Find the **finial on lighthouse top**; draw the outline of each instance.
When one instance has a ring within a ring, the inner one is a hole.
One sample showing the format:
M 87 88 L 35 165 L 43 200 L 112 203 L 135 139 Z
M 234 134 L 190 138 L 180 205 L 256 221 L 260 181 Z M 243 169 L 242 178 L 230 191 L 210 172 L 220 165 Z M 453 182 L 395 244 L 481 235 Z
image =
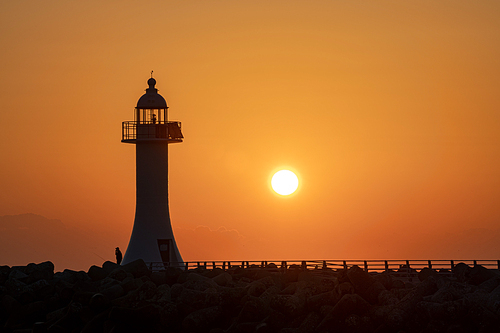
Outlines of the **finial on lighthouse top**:
M 137 108 L 142 109 L 163 109 L 167 108 L 167 104 L 164 98 L 158 93 L 158 89 L 155 88 L 156 81 L 153 77 L 153 71 L 151 71 L 151 78 L 147 82 L 149 88 L 146 89 L 146 93 L 139 99 L 137 104 Z

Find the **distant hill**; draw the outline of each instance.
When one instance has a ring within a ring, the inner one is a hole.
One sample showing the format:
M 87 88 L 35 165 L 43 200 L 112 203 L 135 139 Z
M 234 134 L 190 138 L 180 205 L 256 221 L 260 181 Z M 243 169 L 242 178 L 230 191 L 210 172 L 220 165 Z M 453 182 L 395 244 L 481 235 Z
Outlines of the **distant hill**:
M 67 226 L 59 220 L 51 219 L 35 214 L 23 214 L 19 215 L 12 215 L 0 216 L 0 265 L 25 265 L 32 262 L 37 263 L 45 261 L 52 261 L 58 271 L 67 268 L 78 270 L 87 270 L 92 264 L 101 264 L 106 260 L 114 260 L 114 250 L 115 244 L 107 244 L 104 236 L 87 231 Z

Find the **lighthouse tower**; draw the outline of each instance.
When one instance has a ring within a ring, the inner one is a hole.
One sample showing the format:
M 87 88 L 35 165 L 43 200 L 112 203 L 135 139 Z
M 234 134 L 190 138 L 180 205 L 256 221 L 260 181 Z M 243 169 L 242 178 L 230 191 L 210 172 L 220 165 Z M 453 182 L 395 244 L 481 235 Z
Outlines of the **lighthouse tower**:
M 135 144 L 136 148 L 136 207 L 134 224 L 132 234 L 122 264 L 126 264 L 138 259 L 142 259 L 147 263 L 161 263 L 166 266 L 183 266 L 183 261 L 175 241 L 170 219 L 168 199 L 168 144 L 182 142 L 181 123 L 168 121 L 168 107 L 166 102 L 155 87 L 157 81 L 151 77 L 147 82 L 149 86 L 144 94 L 138 101 L 135 109 L 133 121 L 126 121 L 122 123 L 122 142 Z

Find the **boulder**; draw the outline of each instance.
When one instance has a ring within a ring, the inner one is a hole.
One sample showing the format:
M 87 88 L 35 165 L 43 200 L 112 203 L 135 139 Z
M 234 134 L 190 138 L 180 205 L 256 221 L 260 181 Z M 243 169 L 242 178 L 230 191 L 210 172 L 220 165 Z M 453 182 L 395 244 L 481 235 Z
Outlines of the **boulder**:
M 171 289 L 169 285 L 167 284 L 163 284 L 157 287 L 156 293 L 153 298 L 154 301 L 161 304 L 164 304 L 171 301 Z
M 454 266 L 453 273 L 454 277 L 460 282 L 465 282 L 468 280 L 470 273 L 471 269 L 472 268 L 464 263 L 460 262 Z
M 119 267 L 117 267 L 108 274 L 108 277 L 116 280 L 121 281 L 125 280 L 129 275 L 127 273 L 123 268 Z
M 480 265 L 476 265 L 471 269 L 469 274 L 468 281 L 467 281 L 469 284 L 478 285 L 496 276 L 495 272 L 486 268 L 485 267 Z
M 362 315 L 370 309 L 370 304 L 360 296 L 357 294 L 346 294 L 341 298 L 331 311 L 332 312 L 328 313 L 319 325 L 317 329 L 318 332 L 333 330 L 341 323 L 350 315 L 353 314 Z
M 231 284 L 232 282 L 232 276 L 226 272 L 223 272 L 213 277 L 212 278 L 212 279 L 217 285 L 222 286 L 227 286 Z
M 19 280 L 17 281 L 21 281 L 25 282 L 28 277 L 28 275 L 24 273 L 21 269 L 17 269 L 17 268 L 11 270 L 8 278 L 9 280 L 14 279 Z
M 298 328 L 296 332 L 299 333 L 314 333 L 316 332 L 316 328 L 320 323 L 322 318 L 321 317 L 317 312 L 313 311 L 312 311 L 307 314 L 307 315 Z
M 224 312 L 222 308 L 218 306 L 211 306 L 213 307 L 204 308 L 193 312 L 186 316 L 182 322 L 182 326 L 185 331 L 188 332 L 208 330 L 216 326 L 216 325 L 224 316 Z
M 135 278 L 139 278 L 143 276 L 150 276 L 151 272 L 145 262 L 141 259 L 137 259 L 137 260 L 131 262 L 125 265 L 121 266 L 125 271 L 132 274 Z
M 347 276 L 358 294 L 364 297 L 369 287 L 375 282 L 374 278 L 365 271 L 358 266 L 356 264 L 347 270 Z
M 315 295 L 312 296 L 307 299 L 307 308 L 313 310 L 315 310 L 319 311 L 320 308 L 325 305 L 329 305 L 334 306 L 340 299 L 340 295 L 334 290 L 331 291 Z
M 251 283 L 250 284 L 247 289 L 247 293 L 249 296 L 258 297 L 260 296 L 266 291 L 267 287 L 261 280 L 258 280 Z
M 150 276 L 152 282 L 156 284 L 158 286 L 162 285 L 166 283 L 166 273 L 164 272 L 152 272 Z
M 30 264 L 28 265 L 30 269 L 27 269 L 26 272 L 29 276 L 28 275 L 27 283 L 31 283 L 35 282 L 39 280 L 50 280 L 53 278 L 54 274 L 54 265 L 51 261 L 47 261 L 39 264 Z
M 437 276 L 438 274 L 436 271 L 427 267 L 425 267 L 418 273 L 418 277 L 419 281 L 423 281 L 429 277 L 430 276 Z
M 94 265 L 92 265 L 89 269 L 87 273 L 88 276 L 94 281 L 99 281 L 105 278 L 106 278 L 107 274 L 105 271 L 105 270 L 98 266 Z
M 186 280 L 183 284 L 184 287 L 190 289 L 202 291 L 206 290 L 210 288 L 216 288 L 219 286 L 211 279 L 196 273 L 191 273 L 187 275 Z
M 116 269 L 121 267 L 121 266 L 114 262 L 109 261 L 105 261 L 102 265 L 103 270 L 105 271 L 107 277 L 112 271 L 113 271 Z

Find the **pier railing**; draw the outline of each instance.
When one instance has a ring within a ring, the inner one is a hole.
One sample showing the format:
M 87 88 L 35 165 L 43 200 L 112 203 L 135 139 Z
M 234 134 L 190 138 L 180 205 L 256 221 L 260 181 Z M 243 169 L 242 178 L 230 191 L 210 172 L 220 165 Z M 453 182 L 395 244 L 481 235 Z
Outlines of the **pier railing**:
M 147 263 L 152 271 L 161 271 L 168 267 L 177 267 L 186 270 L 201 268 L 210 269 L 217 269 L 228 270 L 238 268 L 256 268 L 279 272 L 284 272 L 291 269 L 308 270 L 338 270 L 347 269 L 355 265 L 359 266 L 367 272 L 382 272 L 386 271 L 407 276 L 415 275 L 424 268 L 431 268 L 443 274 L 451 274 L 458 263 L 464 263 L 470 266 L 480 265 L 489 269 L 500 269 L 500 260 L 304 260 L 289 260 L 285 261 L 275 260 L 269 260 L 265 261 L 192 261 L 181 263 L 171 263 L 165 262 Z

